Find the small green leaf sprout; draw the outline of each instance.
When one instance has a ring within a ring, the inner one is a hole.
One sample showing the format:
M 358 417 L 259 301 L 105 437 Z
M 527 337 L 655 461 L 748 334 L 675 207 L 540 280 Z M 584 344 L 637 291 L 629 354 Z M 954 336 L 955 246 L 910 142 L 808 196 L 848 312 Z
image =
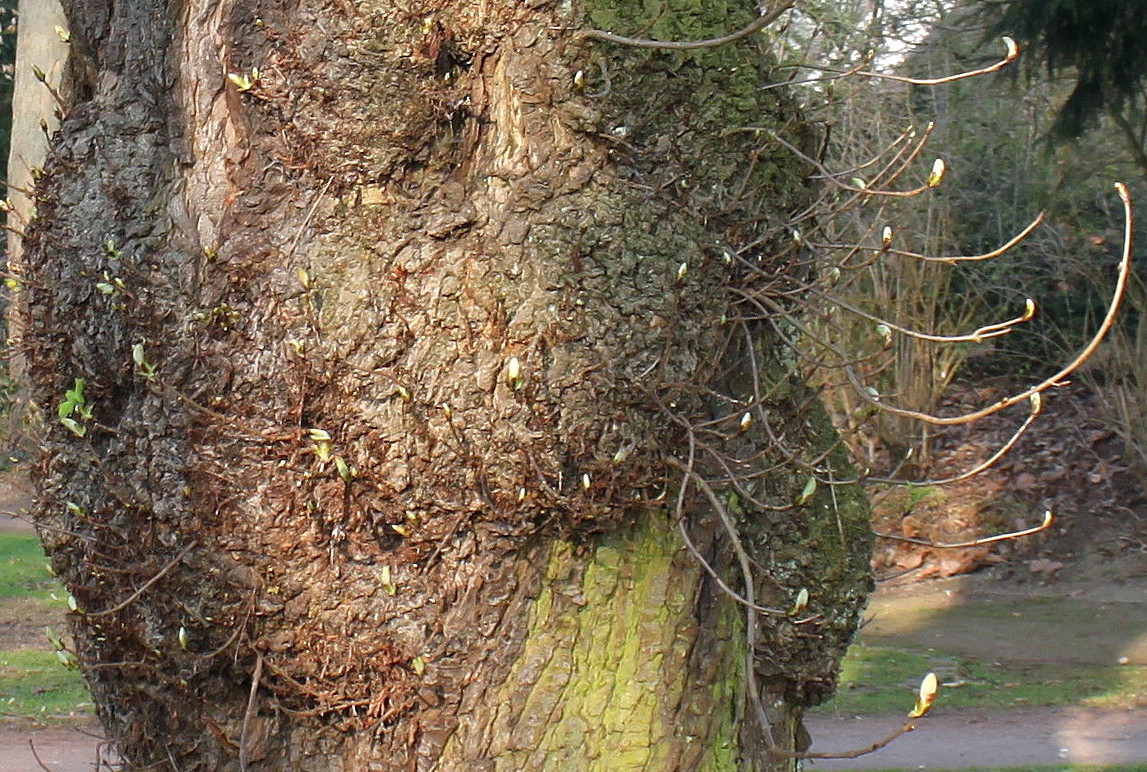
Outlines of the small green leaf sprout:
M 136 367 L 136 374 L 142 377 L 149 382 L 155 380 L 157 375 L 156 367 L 146 359 L 145 345 L 142 341 L 133 345 L 132 350 L 132 359 Z
M 60 402 L 57 408 L 58 419 L 63 426 L 78 437 L 84 437 L 87 432 L 86 422 L 92 420 L 92 406 L 84 397 L 85 380 L 81 378 L 76 378 L 73 387 L 65 392 L 64 400 Z
M 308 429 L 308 434 L 313 444 L 313 449 L 315 454 L 322 463 L 326 463 L 332 460 L 333 456 L 332 445 L 332 439 L 327 431 L 317 428 Z
M 258 68 L 254 68 L 248 73 L 228 73 L 227 78 L 237 89 L 239 93 L 244 93 L 249 91 L 257 85 L 261 78 L 261 75 Z
M 394 596 L 397 591 L 397 587 L 393 580 L 390 565 L 383 565 L 380 570 L 380 586 L 387 595 Z
M 885 323 L 876 324 L 876 331 L 884 340 L 884 346 L 886 347 L 891 346 L 893 341 L 891 328 Z
M 79 665 L 78 659 L 65 645 L 62 639 L 54 632 L 52 628 L 48 627 L 44 629 L 46 636 L 56 652 L 57 658 L 64 667 L 71 670 L 77 669 Z
M 102 294 L 111 297 L 115 297 L 120 295 L 126 293 L 127 289 L 125 282 L 119 277 L 112 277 L 106 270 L 103 274 L 103 280 L 96 283 L 97 290 Z
M 343 457 L 339 456 L 335 456 L 334 461 L 338 474 L 343 481 L 349 483 L 357 476 L 357 469 L 347 463 Z
M 808 503 L 816 492 L 818 485 L 815 476 L 809 476 L 801 492 L 795 501 L 796 505 L 800 506 Z

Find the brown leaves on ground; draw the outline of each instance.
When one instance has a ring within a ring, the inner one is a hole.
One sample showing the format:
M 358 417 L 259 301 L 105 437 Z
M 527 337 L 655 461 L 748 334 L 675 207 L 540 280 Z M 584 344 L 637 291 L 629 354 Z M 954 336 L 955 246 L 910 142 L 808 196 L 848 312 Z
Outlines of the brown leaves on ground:
M 942 577 L 971 572 L 990 565 L 1003 564 L 1002 574 L 1048 582 L 1071 570 L 1072 561 L 1084 557 L 1115 558 L 1147 554 L 1147 502 L 1142 482 L 1124 461 L 1122 440 L 1103 423 L 1101 397 L 1077 385 L 1049 394 L 1043 414 L 1012 451 L 993 467 L 973 478 L 944 486 L 882 487 L 874 490 L 874 525 L 876 532 L 940 543 L 960 542 L 1037 525 L 1046 509 L 1053 512 L 1057 520 L 1049 531 L 1029 538 L 964 549 L 941 549 L 890 539 L 878 539 L 873 562 L 880 577 L 910 574 L 915 578 Z M 925 460 L 926 478 L 943 478 L 960 474 L 980 462 L 1005 443 L 1026 415 L 1016 409 L 969 426 L 947 427 L 934 432 Z M 956 414 L 1001 398 L 1013 391 L 1012 384 L 996 381 L 985 384 L 956 384 L 938 412 Z

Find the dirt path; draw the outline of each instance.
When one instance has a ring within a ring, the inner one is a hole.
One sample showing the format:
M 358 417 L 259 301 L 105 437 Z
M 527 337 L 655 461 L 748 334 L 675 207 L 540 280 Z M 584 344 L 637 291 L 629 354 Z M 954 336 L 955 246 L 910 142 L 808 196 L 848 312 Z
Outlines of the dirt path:
M 109 770 L 115 768 L 99 762 L 107 757 L 107 752 L 93 735 L 100 730 L 96 726 L 79 729 L 16 728 L 0 726 L 0 768 L 7 772 L 44 772 L 45 768 L 51 772 L 97 772 L 97 769 Z
M 806 764 L 807 770 L 872 770 L 894 768 L 942 770 L 975 767 L 996 768 L 1025 765 L 1086 764 L 1090 765 L 1147 763 L 1147 710 L 1120 712 L 1043 708 L 997 714 L 938 713 L 921 722 L 916 731 L 903 736 L 881 750 L 855 760 L 822 760 Z M 809 722 L 814 751 L 831 752 L 867 747 L 903 724 L 903 717 L 866 717 L 847 719 L 818 716 Z
M 21 472 L 14 470 L 0 472 L 0 532 L 33 533 L 34 529 L 26 514 L 33 501 L 33 494 L 30 484 Z

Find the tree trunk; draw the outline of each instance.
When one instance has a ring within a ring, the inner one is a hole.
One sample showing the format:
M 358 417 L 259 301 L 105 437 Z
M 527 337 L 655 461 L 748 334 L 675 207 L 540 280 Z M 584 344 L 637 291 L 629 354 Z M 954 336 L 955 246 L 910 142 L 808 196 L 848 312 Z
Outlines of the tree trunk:
M 35 398 L 48 415 L 38 523 L 55 568 L 76 598 L 75 647 L 105 727 L 133 766 L 181 770 L 790 769 L 795 763 L 769 751 L 800 744 L 800 712 L 827 696 L 869 588 L 867 508 L 853 487 L 808 483 L 849 474 L 830 427 L 767 320 L 736 302 L 801 269 L 782 224 L 806 200 L 802 168 L 768 133 L 807 142 L 797 110 L 769 81 L 763 37 L 687 52 L 637 48 L 578 35 L 586 27 L 680 39 L 713 37 L 751 22 L 752 4 L 670 0 L 656 14 L 637 2 L 566 3 L 204 0 L 69 0 L 70 107 L 37 191 L 38 215 L 25 240 L 22 345 Z M 727 587 L 776 612 L 745 612 L 702 565 L 703 558 Z M 792 610 L 804 588 L 808 609 Z

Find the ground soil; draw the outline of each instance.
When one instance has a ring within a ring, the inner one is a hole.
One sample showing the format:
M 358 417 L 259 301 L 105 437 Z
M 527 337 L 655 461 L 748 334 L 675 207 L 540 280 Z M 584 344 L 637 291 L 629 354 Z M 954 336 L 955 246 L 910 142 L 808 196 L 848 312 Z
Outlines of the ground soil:
M 962 541 L 1037 524 L 1046 509 L 1055 512 L 1055 524 L 1039 536 L 969 549 L 948 550 L 881 538 L 874 563 L 880 580 L 864 636 L 896 635 L 973 657 L 1071 664 L 1108 664 L 1121 658 L 1130 664 L 1147 664 L 1147 500 L 1140 476 L 1123 461 L 1121 440 L 1101 422 L 1102 405 L 1095 395 L 1076 389 L 1048 397 L 1043 417 L 1003 460 L 974 479 L 942 487 L 877 490 L 876 531 L 933 541 Z M 894 767 L 928 769 L 1030 765 L 1147 763 L 1147 708 L 1117 712 L 1068 707 L 970 713 L 939 709 L 914 731 L 874 754 L 853 761 L 811 761 L 806 768 L 867 770 Z M 101 746 L 93 728 L 53 729 L 0 725 L 0 767 L 9 772 L 79 772 L 93 769 Z M 948 477 L 968 470 L 1006 441 L 1024 417 L 1021 412 L 968 427 L 956 427 L 935 433 L 925 462 L 913 470 L 922 477 Z M 825 713 L 809 718 L 815 752 L 845 751 L 868 746 L 901 725 L 903 716 L 844 716 Z M 60 622 L 32 617 L 29 609 L 0 607 L 0 648 L 43 644 L 42 627 Z M 1001 399 L 1007 387 L 1003 381 L 959 385 L 941 408 L 952 414 Z M 17 512 L 29 504 L 31 495 L 18 472 L 0 476 L 0 509 Z M 1023 605 L 1032 598 L 1055 599 L 1057 616 L 1050 627 L 1023 614 Z M 30 531 L 24 518 L 0 516 L 0 529 Z M 988 609 L 1002 620 L 986 630 L 981 620 Z M 31 739 L 43 763 L 42 767 L 30 752 Z

